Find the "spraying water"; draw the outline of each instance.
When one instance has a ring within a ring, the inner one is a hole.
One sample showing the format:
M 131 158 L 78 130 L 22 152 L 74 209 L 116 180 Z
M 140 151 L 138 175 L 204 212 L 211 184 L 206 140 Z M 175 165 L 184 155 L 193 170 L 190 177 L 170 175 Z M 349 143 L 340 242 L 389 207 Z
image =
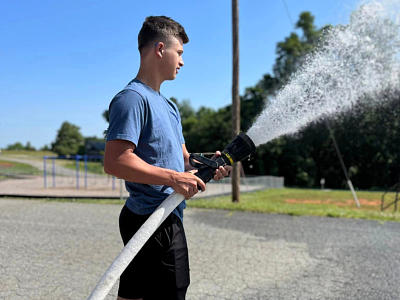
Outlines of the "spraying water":
M 306 57 L 305 62 L 301 68 L 292 76 L 287 85 L 282 88 L 257 119 L 247 133 L 257 146 L 268 142 L 282 135 L 294 133 L 308 124 L 322 117 L 347 111 L 359 101 L 368 98 L 375 102 L 380 101 L 379 94 L 383 92 L 391 94 L 400 88 L 400 0 L 374 1 L 360 6 L 352 15 L 349 25 L 332 28 L 327 32 L 323 42 L 318 50 Z

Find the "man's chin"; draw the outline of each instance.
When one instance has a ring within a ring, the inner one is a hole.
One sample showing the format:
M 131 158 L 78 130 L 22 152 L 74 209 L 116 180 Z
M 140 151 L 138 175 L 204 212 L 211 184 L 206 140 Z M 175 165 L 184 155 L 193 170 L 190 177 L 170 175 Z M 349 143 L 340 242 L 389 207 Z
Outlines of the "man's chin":
M 174 75 L 167 79 L 165 80 L 172 80 L 176 79 L 177 75 L 176 73 L 175 75 Z

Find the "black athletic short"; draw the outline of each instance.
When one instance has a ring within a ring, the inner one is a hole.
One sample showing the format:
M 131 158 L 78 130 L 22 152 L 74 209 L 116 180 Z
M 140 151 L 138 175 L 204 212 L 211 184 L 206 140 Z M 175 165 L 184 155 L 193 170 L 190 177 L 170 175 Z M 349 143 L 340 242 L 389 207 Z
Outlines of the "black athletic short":
M 118 296 L 130 299 L 142 298 L 145 300 L 178 300 L 185 299 L 186 292 L 190 282 L 188 252 L 185 234 L 182 222 L 175 214 L 171 213 L 146 243 L 120 277 Z M 124 206 L 120 214 L 119 223 L 121 236 L 125 245 L 126 245 L 134 234 L 147 219 L 150 215 L 139 215 L 135 214 L 125 206 Z

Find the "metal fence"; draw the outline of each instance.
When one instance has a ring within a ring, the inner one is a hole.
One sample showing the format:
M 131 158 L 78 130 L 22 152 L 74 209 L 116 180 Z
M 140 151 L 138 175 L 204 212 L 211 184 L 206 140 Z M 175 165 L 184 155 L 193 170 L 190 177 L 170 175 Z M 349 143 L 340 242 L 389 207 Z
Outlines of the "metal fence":
M 251 177 L 241 177 L 240 182 L 240 192 L 247 192 L 265 189 L 272 188 L 284 188 L 284 177 L 268 176 L 253 176 Z M 195 198 L 209 197 L 217 195 L 231 194 L 231 178 L 227 177 L 219 181 L 212 181 L 207 184 L 206 191 L 195 195 Z

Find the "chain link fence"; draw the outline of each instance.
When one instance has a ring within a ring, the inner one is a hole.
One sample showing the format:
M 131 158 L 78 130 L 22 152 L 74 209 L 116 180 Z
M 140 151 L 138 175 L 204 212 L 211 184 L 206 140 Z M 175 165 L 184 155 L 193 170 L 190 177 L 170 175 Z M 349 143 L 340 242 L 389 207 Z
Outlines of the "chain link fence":
M 240 192 L 247 192 L 265 189 L 274 188 L 284 188 L 284 177 L 268 176 L 253 176 L 251 177 L 240 177 Z M 195 198 L 206 197 L 210 197 L 215 195 L 219 195 L 230 194 L 232 189 L 231 184 L 231 179 L 232 178 L 228 177 L 218 181 L 212 181 L 208 183 L 206 191 L 199 194 L 195 195 Z

